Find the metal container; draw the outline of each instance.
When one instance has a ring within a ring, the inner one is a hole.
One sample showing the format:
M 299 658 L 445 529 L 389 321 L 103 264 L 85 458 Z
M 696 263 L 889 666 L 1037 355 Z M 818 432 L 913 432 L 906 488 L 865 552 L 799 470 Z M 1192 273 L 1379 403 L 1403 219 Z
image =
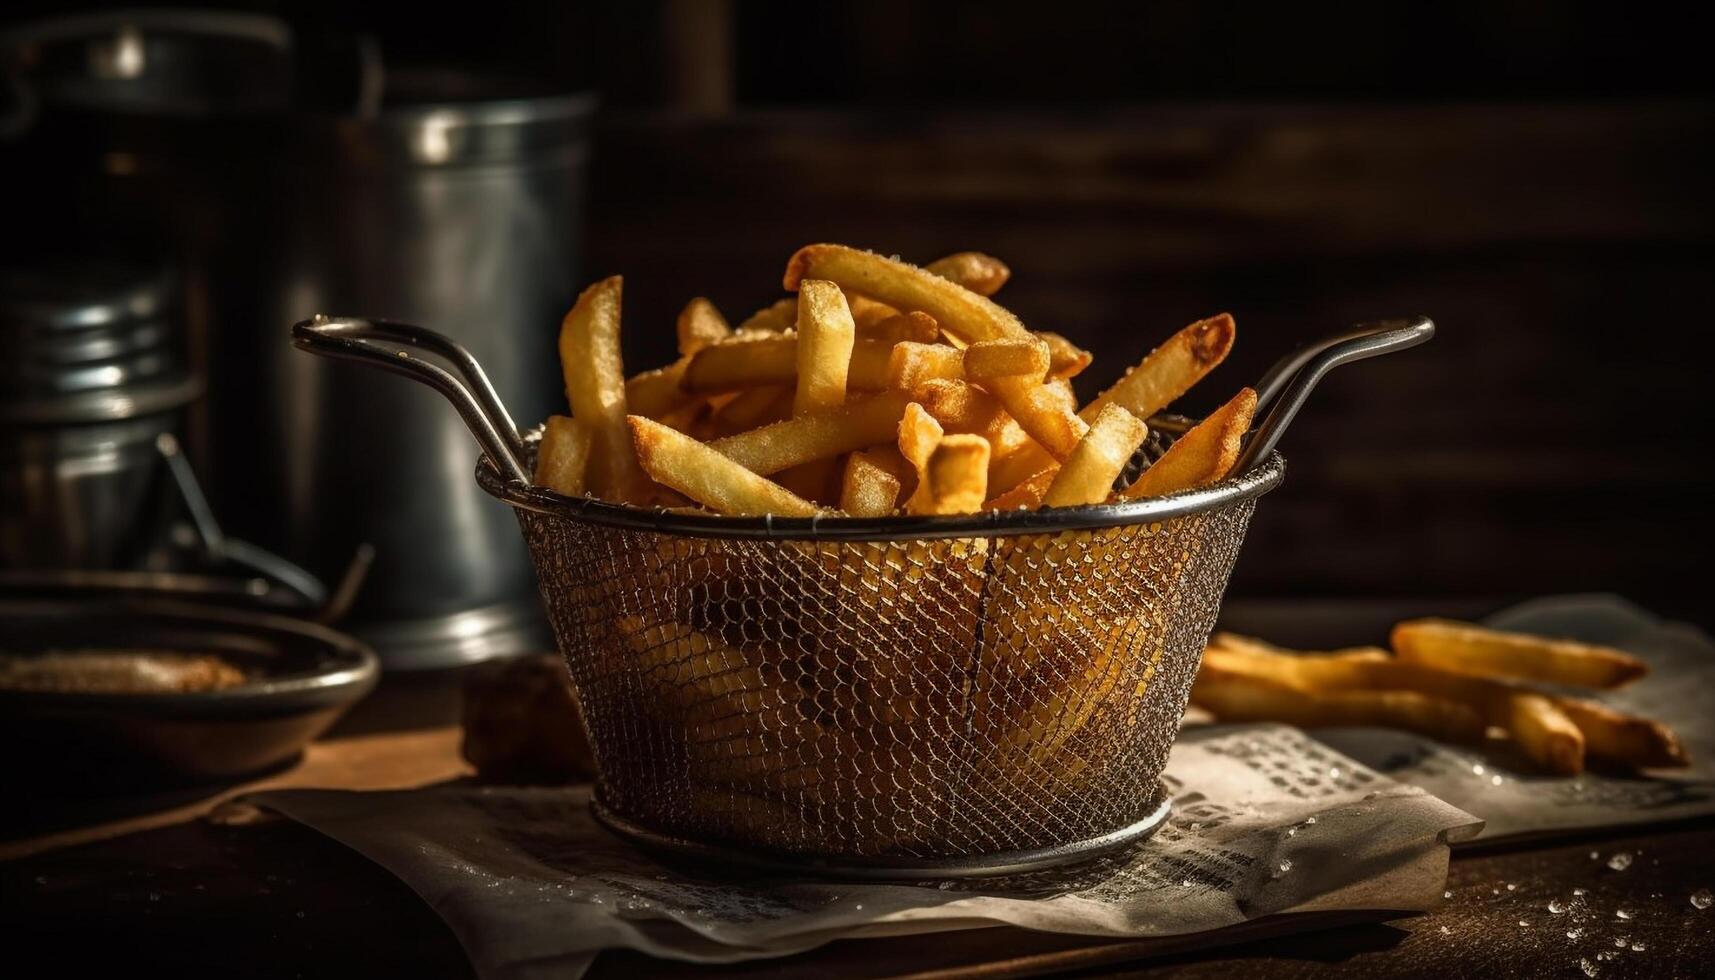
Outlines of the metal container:
M 113 265 L 71 266 L 0 271 L 0 400 L 0 569 L 107 569 L 135 567 L 160 540 L 168 518 L 167 476 L 156 440 L 181 426 L 184 407 L 196 397 L 201 387 L 184 362 L 180 332 L 170 312 L 171 293 L 163 275 Z
M 1256 500 L 1283 480 L 1285 465 L 1273 447 L 1322 376 L 1341 364 L 1415 346 L 1434 335 L 1427 318 L 1369 325 L 1286 358 L 1257 385 L 1259 408 L 1267 413 L 1226 480 L 1166 496 L 1090 506 L 935 516 L 734 517 L 640 508 L 556 494 L 529 481 L 535 437 L 523 438 L 473 358 L 446 338 L 403 323 L 319 318 L 294 327 L 300 347 L 413 377 L 451 399 L 486 451 L 476 480 L 517 512 L 598 765 L 594 815 L 643 846 L 727 865 L 901 879 L 1008 874 L 1084 859 L 1147 838 L 1169 811 L 1159 780 Z M 1157 415 L 1142 458 L 1155 460 L 1191 422 Z M 447 361 L 458 376 L 417 353 Z
M 506 508 L 487 498 L 466 476 L 474 455 L 460 426 L 417 386 L 338 364 L 292 356 L 284 327 L 316 310 L 381 310 L 398 317 L 433 319 L 479 355 L 508 402 L 535 419 L 561 403 L 552 339 L 577 281 L 591 99 L 583 96 L 504 98 L 505 90 L 455 74 L 389 74 L 385 104 L 376 117 L 299 116 L 261 182 L 267 194 L 230 203 L 229 210 L 255 209 L 261 216 L 216 275 L 211 392 L 215 507 L 233 531 L 300 563 L 324 579 L 334 578 L 361 542 L 373 544 L 377 559 L 347 627 L 376 647 L 388 669 L 449 666 L 546 645 L 528 557 Z

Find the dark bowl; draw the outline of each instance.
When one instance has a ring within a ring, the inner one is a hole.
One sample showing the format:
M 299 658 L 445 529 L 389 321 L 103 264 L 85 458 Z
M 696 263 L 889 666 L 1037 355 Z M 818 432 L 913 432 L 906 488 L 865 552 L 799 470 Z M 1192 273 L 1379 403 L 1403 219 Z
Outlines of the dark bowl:
M 160 649 L 215 654 L 246 671 L 249 681 L 223 690 L 183 693 L 81 693 L 0 691 L 0 773 L 12 784 L 97 795 L 228 780 L 276 767 L 292 759 L 375 686 L 379 670 L 374 654 L 355 639 L 311 623 L 256 611 L 160 600 L 7 599 L 0 599 L 0 651 L 26 654 L 77 648 Z

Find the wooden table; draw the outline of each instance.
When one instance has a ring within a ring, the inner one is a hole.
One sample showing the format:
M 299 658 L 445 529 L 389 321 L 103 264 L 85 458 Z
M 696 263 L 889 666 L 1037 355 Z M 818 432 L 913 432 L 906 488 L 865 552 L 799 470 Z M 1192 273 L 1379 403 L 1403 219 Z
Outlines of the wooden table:
M 56 976 L 105 970 L 260 977 L 399 976 L 426 978 L 469 976 L 469 966 L 452 932 L 401 882 L 367 860 L 302 825 L 219 806 L 235 793 L 265 786 L 402 787 L 461 776 L 456 728 L 360 735 L 319 743 L 291 770 L 199 800 L 181 800 L 157 812 L 7 840 L 0 889 L 12 962 L 52 964 Z M 1104 942 L 1002 929 L 901 939 L 838 942 L 800 957 L 704 971 L 624 952 L 603 954 L 592 973 L 597 977 L 726 973 L 774 977 L 1022 976 L 1079 969 L 1129 976 L 1579 977 L 1579 958 L 1588 958 L 1602 976 L 1700 976 L 1715 959 L 1715 909 L 1699 912 L 1688 900 L 1694 890 L 1715 887 L 1715 820 L 1675 828 L 1455 858 L 1445 905 L 1427 914 L 1386 923 L 1316 920 L 1316 933 L 1233 945 L 1243 934 L 1165 943 Z M 1588 890 L 1576 912 L 1551 913 L 1549 901 L 1572 902 L 1574 887 Z M 1628 871 L 1610 871 L 1605 859 L 1619 851 L 1636 854 Z M 1635 913 L 1630 921 L 1614 918 L 1621 908 Z

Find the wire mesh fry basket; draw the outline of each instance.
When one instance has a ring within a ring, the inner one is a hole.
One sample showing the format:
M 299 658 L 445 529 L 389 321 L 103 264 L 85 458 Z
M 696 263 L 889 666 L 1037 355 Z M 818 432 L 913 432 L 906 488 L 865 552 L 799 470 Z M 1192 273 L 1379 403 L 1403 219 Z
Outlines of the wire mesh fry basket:
M 596 816 L 641 845 L 691 856 L 796 871 L 888 878 L 1005 874 L 1079 860 L 1146 838 L 1169 813 L 1159 781 L 1254 505 L 1285 473 L 1274 443 L 1322 375 L 1339 364 L 1421 343 L 1434 333 L 1427 318 L 1370 325 L 1307 348 L 1275 366 L 1257 387 L 1268 416 L 1249 439 L 1234 475 L 1215 485 L 1159 498 L 1096 506 L 941 517 L 739 518 L 649 510 L 557 495 L 528 480 L 536 436 L 522 438 L 469 352 L 436 333 L 386 321 L 318 318 L 295 326 L 296 344 L 317 353 L 368 362 L 432 385 L 454 402 L 485 450 L 476 475 L 484 490 L 513 507 L 533 559 L 548 616 L 569 669 L 597 762 Z M 1158 455 L 1189 422 L 1162 415 L 1137 463 Z M 457 376 L 413 352 L 426 351 L 451 364 Z

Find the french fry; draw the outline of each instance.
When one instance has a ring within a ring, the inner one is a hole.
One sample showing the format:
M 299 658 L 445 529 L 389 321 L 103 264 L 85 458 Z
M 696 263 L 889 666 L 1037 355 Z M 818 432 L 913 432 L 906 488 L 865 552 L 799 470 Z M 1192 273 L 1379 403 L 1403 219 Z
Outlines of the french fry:
M 1390 638 L 1396 653 L 1401 659 L 1459 673 L 1540 681 L 1599 689 L 1617 688 L 1646 674 L 1647 664 L 1621 651 L 1606 647 L 1489 629 L 1471 624 L 1431 618 L 1397 623 Z
M 732 334 L 732 329 L 725 318 L 709 299 L 695 296 L 681 311 L 676 320 L 676 332 L 680 354 L 685 358 L 705 347 L 729 338 Z
M 715 417 L 714 431 L 719 436 L 731 435 L 783 420 L 789 416 L 794 396 L 794 388 L 783 384 L 754 387 L 741 392 L 718 411 Z
M 1034 509 L 1041 506 L 1044 496 L 1058 473 L 1058 467 L 1044 470 L 1030 479 L 995 497 L 985 503 L 984 509 L 1001 511 L 1025 509 Z
M 1093 355 L 1077 346 L 1063 336 L 1057 333 L 1038 331 L 1036 337 L 1048 345 L 1050 353 L 1049 377 L 1064 380 L 1077 376 L 1093 362 Z
M 681 384 L 686 391 L 699 394 L 712 394 L 738 391 L 762 385 L 797 384 L 800 337 L 795 329 L 774 334 L 740 336 L 703 348 L 689 358 Z M 879 340 L 865 338 L 854 342 L 849 356 L 846 385 L 849 390 L 874 391 L 887 387 L 887 367 L 892 345 Z
M 913 396 L 948 432 L 978 434 L 989 440 L 992 454 L 1011 451 L 1028 442 L 1028 438 L 999 402 L 980 388 L 967 382 L 951 379 L 937 379 L 924 382 L 915 388 Z
M 670 414 L 679 411 L 695 400 L 696 396 L 684 390 L 680 384 L 689 360 L 682 358 L 670 365 L 637 373 L 625 382 L 625 399 L 628 412 L 660 421 Z
M 724 456 L 708 446 L 656 422 L 637 416 L 629 416 L 627 420 L 636 445 L 636 457 L 645 471 L 658 482 L 719 513 L 738 515 L 812 516 L 821 512 L 818 507 Z
M 946 345 L 905 341 L 895 344 L 890 352 L 887 370 L 887 386 L 914 393 L 926 381 L 963 378 L 963 351 Z
M 588 466 L 592 451 L 594 432 L 590 426 L 572 418 L 555 414 L 547 420 L 538 448 L 537 463 L 534 482 L 565 496 L 575 497 L 584 495 L 588 489 Z
M 1107 404 L 1118 404 L 1141 418 L 1147 419 L 1163 409 L 1223 361 L 1232 347 L 1237 332 L 1232 317 L 1225 313 L 1188 325 L 1143 359 L 1140 363 L 1088 405 L 1080 414 L 1089 421 Z
M 1044 494 L 1042 504 L 1048 507 L 1071 507 L 1105 502 L 1112 493 L 1114 482 L 1148 434 L 1147 425 L 1120 406 L 1110 405 L 1104 409 L 1057 472 Z
M 900 315 L 900 313 L 892 307 L 857 293 L 848 293 L 845 297 L 857 328 L 861 331 L 866 332 Z
M 1585 758 L 1585 740 L 1581 731 L 1552 699 L 1544 695 L 1520 691 L 1507 698 L 1508 714 L 1505 727 L 1523 753 L 1548 772 L 1561 775 L 1577 775 L 1583 771 Z
M 1030 340 L 1009 339 L 975 342 L 963 352 L 964 377 L 974 382 L 982 383 L 1005 377 L 1021 377 L 1039 381 L 1045 379 L 1051 363 L 1048 343 L 1034 338 Z
M 826 281 L 810 280 L 802 283 L 798 303 L 798 332 L 796 358 L 797 381 L 793 413 L 799 416 L 844 405 L 856 331 L 845 297 L 837 285 Z
M 915 475 L 915 488 L 907 499 L 906 510 L 913 513 L 920 504 L 919 497 L 926 492 L 926 472 L 930 457 L 945 435 L 943 427 L 921 404 L 913 402 L 906 407 L 896 431 L 896 447 L 902 458 L 911 465 Z
M 896 313 L 869 325 L 857 324 L 860 338 L 873 340 L 890 345 L 902 342 L 935 343 L 940 335 L 940 328 L 932 316 L 921 311 L 912 311 L 904 314 Z
M 909 397 L 898 391 L 882 391 L 850 402 L 840 407 L 797 416 L 785 421 L 725 437 L 709 444 L 709 448 L 759 474 L 766 476 L 800 464 L 831 457 L 891 441 L 895 436 Z
M 1242 722 L 1273 721 L 1303 727 L 1332 726 L 1371 726 L 1401 729 L 1452 742 L 1470 744 L 1480 742 L 1485 734 L 1484 721 L 1475 709 L 1460 703 L 1412 691 L 1310 691 L 1249 673 L 1230 671 L 1206 659 L 1193 684 L 1190 701 L 1214 713 L 1222 721 Z
M 1508 730 L 1524 755 L 1544 770 L 1563 774 L 1581 770 L 1585 743 L 1580 731 L 1551 699 L 1530 690 L 1499 681 L 1448 672 L 1394 658 L 1353 657 L 1323 654 L 1297 655 L 1236 648 L 1228 642 L 1206 649 L 1204 664 L 1212 663 L 1230 671 L 1244 671 L 1306 690 L 1325 692 L 1333 690 L 1412 691 L 1472 706 L 1490 725 Z
M 869 296 L 900 310 L 921 310 L 934 318 L 944 332 L 968 342 L 1005 338 L 1028 339 L 1029 333 L 1013 314 L 981 295 L 929 271 L 870 252 L 830 243 L 803 247 L 789 259 L 782 282 L 788 291 L 796 291 L 804 278 L 825 279 L 838 283 L 842 288 Z
M 945 435 L 930 455 L 924 468 L 921 488 L 912 501 L 912 513 L 939 515 L 973 513 L 981 509 L 985 496 L 990 447 L 987 441 L 978 436 L 966 434 Z
M 574 416 L 592 426 L 596 450 L 590 459 L 588 485 L 601 498 L 622 503 L 642 503 L 650 492 L 638 462 L 626 424 L 625 380 L 620 345 L 622 277 L 612 276 L 586 288 L 563 320 L 558 344 L 567 395 Z
M 1689 757 L 1672 729 L 1650 719 L 1624 714 L 1597 703 L 1581 699 L 1558 698 L 1555 703 L 1584 736 L 1587 753 L 1592 757 L 1634 768 L 1680 768 L 1690 764 Z
M 1051 459 L 1044 462 L 1044 466 L 1055 460 L 1063 460 L 1072 452 L 1088 430 L 1088 422 L 1072 411 L 1058 395 L 1055 389 L 1039 381 L 1018 377 L 1000 377 L 989 381 L 988 388 L 1023 429 Z M 1020 453 L 1029 453 L 1033 447 L 1027 447 Z
M 1217 482 L 1228 474 L 1237 460 L 1245 433 L 1249 431 L 1256 404 L 1256 393 L 1247 386 L 1227 403 L 1179 437 L 1159 459 L 1145 470 L 1121 495 L 1127 499 L 1160 496 Z
M 875 461 L 870 451 L 852 452 L 847 460 L 843 475 L 839 504 L 840 511 L 855 517 L 868 517 L 883 516 L 893 513 L 898 503 L 901 490 L 900 480 L 885 466 Z
M 1010 269 L 998 258 L 979 252 L 962 252 L 952 254 L 930 262 L 925 268 L 931 273 L 961 285 L 975 293 L 986 297 L 994 295 L 1010 279 Z
M 777 301 L 758 310 L 739 324 L 736 332 L 740 334 L 755 333 L 777 333 L 793 329 L 796 321 L 797 297 L 789 297 Z
M 1150 354 L 1099 397 L 1077 414 L 1084 422 L 1091 421 L 1107 403 L 1119 404 L 1146 421 L 1182 394 L 1222 361 L 1230 350 L 1237 332 L 1229 314 L 1220 315 L 1188 325 Z M 1030 448 L 1005 458 L 994 475 L 994 489 L 1001 493 L 1039 472 L 1064 454 L 1054 452 L 1053 446 L 1044 443 L 1043 448 Z M 1041 438 L 1027 427 L 1027 431 L 1041 443 Z

